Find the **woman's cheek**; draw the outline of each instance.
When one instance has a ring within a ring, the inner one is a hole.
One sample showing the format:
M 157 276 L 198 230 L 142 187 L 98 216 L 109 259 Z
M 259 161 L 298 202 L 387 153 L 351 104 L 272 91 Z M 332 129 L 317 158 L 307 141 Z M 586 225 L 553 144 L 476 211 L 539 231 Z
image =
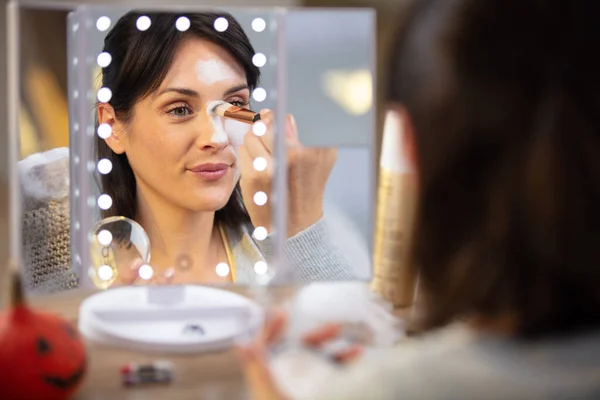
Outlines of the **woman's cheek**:
M 238 152 L 238 148 L 234 147 L 233 149 L 236 160 L 236 161 L 232 168 L 233 170 L 234 180 L 233 178 L 234 185 L 237 184 L 241 176 L 239 160 Z
M 225 132 L 229 141 L 229 144 L 235 147 L 243 146 L 245 136 L 251 129 L 251 125 L 227 118 L 225 118 L 224 127 Z

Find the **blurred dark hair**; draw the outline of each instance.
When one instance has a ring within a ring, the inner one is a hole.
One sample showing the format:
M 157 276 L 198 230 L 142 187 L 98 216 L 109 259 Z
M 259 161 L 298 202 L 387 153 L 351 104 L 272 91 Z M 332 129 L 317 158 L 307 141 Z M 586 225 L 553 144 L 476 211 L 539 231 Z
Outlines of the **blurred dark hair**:
M 423 291 L 425 326 L 431 329 L 461 317 L 515 315 L 519 323 L 517 335 L 523 337 L 560 334 L 600 326 L 600 99 L 600 58 L 596 53 L 600 41 L 599 2 L 592 0 L 532 1 L 516 0 L 419 0 L 413 4 L 391 48 L 386 99 L 405 108 L 414 128 L 417 166 L 419 177 L 418 203 L 409 262 L 418 270 Z
M 179 48 L 184 41 L 193 38 L 209 41 L 227 50 L 244 69 L 251 90 L 257 86 L 260 75 L 259 69 L 251 63 L 254 50 L 245 32 L 236 20 L 230 14 L 210 12 L 191 14 L 130 12 L 119 20 L 105 38 L 103 51 L 110 53 L 112 59 L 111 64 L 102 70 L 102 86 L 112 90 L 112 97 L 109 103 L 114 109 L 117 117 L 127 123 L 133 116 L 133 108 L 136 102 L 158 89 L 169 70 Z M 115 154 L 102 139 L 96 136 L 97 159 L 107 158 L 112 162 L 113 168 L 109 174 L 101 175 L 100 182 L 102 192 L 111 196 L 114 205 L 108 210 L 103 212 L 103 217 L 120 216 L 135 219 L 137 210 L 136 181 L 126 154 Z M 238 183 L 224 208 L 216 212 L 214 219 L 234 228 L 250 221 L 242 200 L 241 191 Z M 149 16 L 152 23 L 150 28 L 145 31 L 137 30 L 136 20 L 143 15 Z M 183 15 L 192 23 L 187 31 L 181 32 L 175 28 L 176 20 Z M 217 32 L 214 28 L 214 21 L 220 17 L 226 18 L 230 24 L 225 32 Z

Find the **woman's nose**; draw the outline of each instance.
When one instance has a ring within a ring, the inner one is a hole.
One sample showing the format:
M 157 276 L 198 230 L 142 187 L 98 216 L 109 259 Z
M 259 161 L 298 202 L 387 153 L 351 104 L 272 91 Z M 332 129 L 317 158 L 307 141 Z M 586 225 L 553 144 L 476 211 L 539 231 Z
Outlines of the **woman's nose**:
M 197 144 L 201 149 L 206 150 L 220 151 L 226 147 L 229 142 L 221 117 L 206 115 L 202 122 L 197 139 Z

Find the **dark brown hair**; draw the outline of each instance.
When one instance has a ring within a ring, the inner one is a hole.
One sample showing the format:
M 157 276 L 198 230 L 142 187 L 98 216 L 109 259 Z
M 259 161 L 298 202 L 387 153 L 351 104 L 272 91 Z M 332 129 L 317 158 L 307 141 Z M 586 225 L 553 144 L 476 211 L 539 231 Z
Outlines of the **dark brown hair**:
M 145 13 L 131 12 L 120 18 L 104 40 L 104 51 L 110 53 L 112 57 L 111 64 L 102 70 L 102 86 L 111 89 L 112 97 L 109 103 L 114 109 L 117 117 L 127 123 L 133 116 L 133 108 L 136 102 L 158 88 L 169 70 L 180 45 L 189 38 L 198 38 L 212 42 L 227 50 L 245 70 L 247 82 L 251 90 L 257 86 L 260 75 L 259 69 L 251 63 L 255 51 L 240 24 L 231 15 L 224 13 L 206 13 L 184 14 L 190 21 L 190 28 L 182 33 L 174 27 L 177 19 L 184 15 L 172 13 Z M 126 154 L 115 154 L 102 138 L 96 137 L 97 159 L 107 158 L 112 162 L 113 168 L 109 174 L 101 175 L 100 181 L 101 191 L 111 196 L 114 205 L 108 210 L 103 212 L 103 217 L 120 216 L 135 219 L 137 210 L 136 181 Z M 215 213 L 215 220 L 236 228 L 250 221 L 243 203 L 240 189 L 238 183 L 225 207 Z M 149 30 L 141 31 L 136 28 L 136 20 L 143 15 L 148 16 L 152 22 Z M 214 27 L 214 21 L 220 17 L 226 18 L 230 24 L 225 32 L 217 32 Z
M 591 0 L 534 1 L 511 0 L 421 0 L 414 3 L 391 48 L 386 100 L 404 106 L 415 130 L 416 159 L 419 178 L 418 201 L 410 260 L 419 273 L 427 328 L 437 327 L 461 317 L 515 315 L 519 322 L 518 335 L 524 337 L 559 334 L 600 326 L 600 98 L 598 45 L 600 41 L 599 2 Z

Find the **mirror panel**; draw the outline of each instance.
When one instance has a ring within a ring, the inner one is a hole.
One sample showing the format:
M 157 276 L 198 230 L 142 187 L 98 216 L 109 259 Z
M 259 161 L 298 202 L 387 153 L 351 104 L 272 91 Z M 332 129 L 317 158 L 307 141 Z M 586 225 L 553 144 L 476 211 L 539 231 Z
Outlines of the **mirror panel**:
M 19 167 L 25 208 L 23 221 L 24 261 L 29 289 L 42 292 L 80 288 L 104 289 L 120 285 L 203 283 L 212 285 L 293 284 L 324 280 L 368 280 L 371 276 L 372 231 L 375 177 L 373 83 L 375 21 L 371 10 L 342 11 L 259 8 L 216 9 L 203 7 L 154 7 L 133 13 L 127 7 L 81 6 L 70 12 L 35 10 L 44 15 L 55 13 L 66 29 L 52 40 L 57 53 L 23 57 L 20 130 L 22 158 Z M 331 18 L 356 27 L 352 32 L 332 31 Z M 44 63 L 53 57 L 64 60 L 48 68 Z M 260 72 L 256 85 L 250 81 Z

